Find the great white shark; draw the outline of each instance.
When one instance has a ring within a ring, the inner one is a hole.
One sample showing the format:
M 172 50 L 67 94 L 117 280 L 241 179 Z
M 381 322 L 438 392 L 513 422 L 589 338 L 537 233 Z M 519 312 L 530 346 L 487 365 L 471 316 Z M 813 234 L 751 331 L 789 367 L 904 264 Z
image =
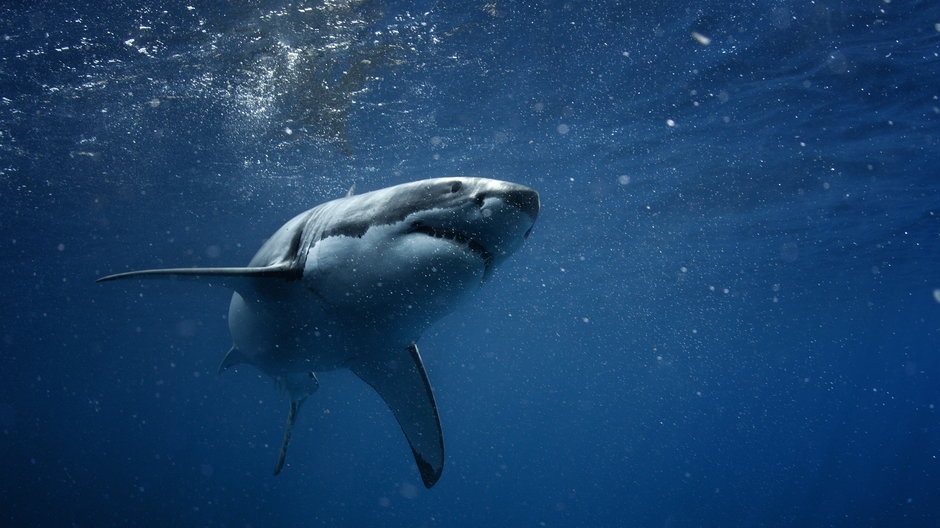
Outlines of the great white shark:
M 434 396 L 416 341 L 433 322 L 452 311 L 463 298 L 489 279 L 495 267 L 520 247 L 531 231 L 540 209 L 539 193 L 523 185 L 483 178 L 441 178 L 407 183 L 363 194 L 354 194 L 322 204 L 292 218 L 267 240 L 246 267 L 148 269 L 100 277 L 99 282 L 133 278 L 171 278 L 225 285 L 233 290 L 228 319 L 233 346 L 220 364 L 220 372 L 239 364 L 249 364 L 273 378 L 289 398 L 288 419 L 274 474 L 281 472 L 297 414 L 303 402 L 319 388 L 316 372 L 347 368 L 372 387 L 392 411 L 410 445 L 425 487 L 431 488 L 440 478 L 444 462 L 443 436 Z

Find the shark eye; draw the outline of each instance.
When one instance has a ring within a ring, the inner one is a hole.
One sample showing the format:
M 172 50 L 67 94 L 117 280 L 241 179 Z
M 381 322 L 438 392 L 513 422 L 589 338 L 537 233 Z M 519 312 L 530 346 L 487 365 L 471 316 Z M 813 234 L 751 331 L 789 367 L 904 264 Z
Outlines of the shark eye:
M 453 181 L 451 185 L 451 192 L 454 193 L 458 192 L 461 188 L 463 184 L 459 181 Z

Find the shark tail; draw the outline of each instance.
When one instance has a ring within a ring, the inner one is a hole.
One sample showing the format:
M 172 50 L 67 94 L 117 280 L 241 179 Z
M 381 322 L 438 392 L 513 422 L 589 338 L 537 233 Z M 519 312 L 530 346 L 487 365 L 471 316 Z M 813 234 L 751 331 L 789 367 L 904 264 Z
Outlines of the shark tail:
M 284 467 L 288 447 L 299 409 L 308 396 L 314 393 L 319 388 L 319 382 L 314 372 L 306 373 L 292 373 L 278 379 L 279 384 L 288 394 L 290 401 L 289 411 L 282 442 L 274 470 L 274 475 L 278 475 Z
M 292 400 L 291 402 L 283 439 L 279 452 L 273 474 L 278 475 L 283 468 L 285 462 L 287 451 L 291 437 L 293 428 L 296 421 L 297 413 L 304 400 L 295 400 L 297 401 Z

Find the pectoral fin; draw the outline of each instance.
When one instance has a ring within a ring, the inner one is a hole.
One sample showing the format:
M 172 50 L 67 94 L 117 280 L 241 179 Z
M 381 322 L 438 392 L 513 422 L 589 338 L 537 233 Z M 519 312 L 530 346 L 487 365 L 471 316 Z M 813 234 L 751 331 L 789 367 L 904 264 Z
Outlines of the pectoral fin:
M 263 267 L 196 268 L 175 268 L 140 270 L 111 275 L 99 278 L 95 282 L 106 282 L 116 280 L 132 278 L 141 279 L 170 279 L 194 281 L 211 284 L 215 283 L 239 291 L 249 283 L 245 280 L 254 279 L 278 279 L 288 281 L 299 280 L 303 270 L 286 262 Z
M 390 359 L 358 361 L 349 366 L 350 370 L 373 388 L 385 402 L 396 418 L 410 445 L 425 486 L 430 489 L 439 479 L 443 468 L 444 458 L 443 437 L 438 413 L 428 378 L 416 345 L 412 344 Z

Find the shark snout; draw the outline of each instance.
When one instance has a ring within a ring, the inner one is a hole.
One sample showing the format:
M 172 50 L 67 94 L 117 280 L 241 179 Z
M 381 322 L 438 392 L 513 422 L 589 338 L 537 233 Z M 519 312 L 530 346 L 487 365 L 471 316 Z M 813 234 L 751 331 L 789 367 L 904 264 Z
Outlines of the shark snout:
M 532 189 L 522 186 L 518 186 L 517 188 L 507 191 L 504 198 L 507 203 L 519 209 L 529 216 L 533 222 L 537 219 L 540 207 L 539 194 Z
M 482 205 L 485 198 L 497 198 L 523 212 L 534 222 L 537 218 L 540 206 L 539 195 L 535 190 L 521 185 L 508 183 L 504 182 L 500 182 L 504 187 L 496 191 L 491 190 L 482 192 L 475 196 L 475 201 Z
M 503 232 L 498 236 L 504 240 L 507 235 L 519 233 L 518 229 L 524 229 L 522 236 L 523 240 L 528 238 L 537 219 L 540 209 L 540 198 L 538 192 L 525 186 L 508 182 L 496 181 L 488 189 L 473 194 L 473 201 L 483 208 L 483 217 L 492 217 L 494 210 L 488 210 L 488 205 L 492 199 L 501 220 L 497 223 L 507 222 L 502 226 Z M 506 254 L 515 250 L 508 250 L 504 247 L 501 253 Z

